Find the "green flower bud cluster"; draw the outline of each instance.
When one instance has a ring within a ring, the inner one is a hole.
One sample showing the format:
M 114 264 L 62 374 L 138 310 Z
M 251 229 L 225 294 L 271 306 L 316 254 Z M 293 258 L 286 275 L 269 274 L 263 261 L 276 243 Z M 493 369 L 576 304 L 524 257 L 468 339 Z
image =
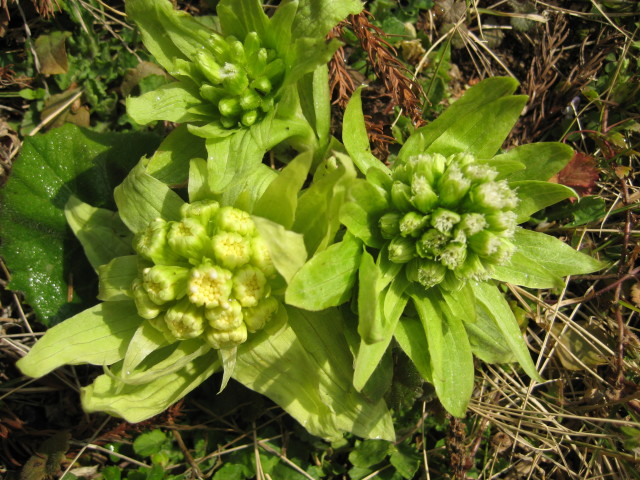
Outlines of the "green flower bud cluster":
M 496 180 L 497 172 L 489 166 L 479 162 L 470 154 L 462 153 L 446 157 L 439 154 L 426 154 L 410 157 L 406 162 L 394 165 L 389 193 L 392 209 L 382 215 L 378 222 L 381 237 L 388 240 L 388 254 L 390 262 L 406 264 L 405 271 L 409 279 L 429 288 L 439 284 L 445 289 L 456 289 L 466 280 L 482 280 L 489 277 L 493 265 L 503 264 L 509 259 L 515 248 L 511 241 L 516 227 L 516 215 L 514 211 L 518 201 L 517 195 L 504 180 Z
M 214 33 L 194 58 L 196 68 L 195 75 L 200 78 L 199 93 L 206 103 L 212 104 L 220 117 L 220 122 L 224 128 L 234 128 L 240 126 L 251 126 L 267 112 L 274 108 L 274 95 L 282 81 L 285 71 L 285 65 L 282 59 L 278 57 L 275 50 L 263 47 L 257 33 L 250 31 L 242 42 L 232 36 L 223 37 Z
M 199 201 L 186 204 L 181 208 L 181 221 L 155 220 L 134 237 L 134 247 L 140 258 L 141 269 L 130 290 L 140 316 L 146 319 L 172 341 L 201 337 L 214 348 L 231 348 L 246 341 L 247 335 L 263 328 L 278 308 L 278 301 L 272 297 L 269 281 L 277 275 L 267 247 L 249 214 L 233 207 L 220 207 L 216 201 Z

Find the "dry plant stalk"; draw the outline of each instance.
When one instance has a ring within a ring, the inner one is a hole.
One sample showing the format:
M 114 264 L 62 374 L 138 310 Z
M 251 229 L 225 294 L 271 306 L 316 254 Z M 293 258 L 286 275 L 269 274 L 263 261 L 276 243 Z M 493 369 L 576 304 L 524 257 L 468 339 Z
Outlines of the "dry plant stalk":
M 367 12 L 349 16 L 349 23 L 353 31 L 367 55 L 371 66 L 375 74 L 384 84 L 392 99 L 394 105 L 400 106 L 416 126 L 423 125 L 420 95 L 422 90 L 419 84 L 402 73 L 405 67 L 397 58 L 395 50 L 387 41 L 383 39 L 384 33 L 381 29 L 371 24 L 367 17 Z

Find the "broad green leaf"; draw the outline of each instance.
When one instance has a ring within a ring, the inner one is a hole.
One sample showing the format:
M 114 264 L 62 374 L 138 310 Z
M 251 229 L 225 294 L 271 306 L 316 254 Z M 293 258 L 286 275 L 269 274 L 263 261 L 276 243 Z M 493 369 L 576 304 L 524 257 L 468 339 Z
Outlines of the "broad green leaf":
M 125 179 L 122 184 L 115 188 L 114 196 L 121 219 L 132 232 L 136 233 L 147 227 L 149 223 L 158 218 L 162 218 L 167 221 L 174 220 L 180 220 L 180 209 L 184 202 L 169 186 L 153 177 L 146 172 L 146 159 L 142 159 Z
M 6 186 L 0 192 L 0 230 L 2 238 L 0 252 L 12 274 L 9 288 L 24 292 L 28 303 L 33 307 L 41 323 L 51 325 L 71 316 L 95 303 L 96 277 L 91 267 L 84 257 L 80 244 L 69 229 L 65 220 L 64 207 L 71 195 L 93 206 L 115 210 L 112 197 L 113 189 L 127 174 L 141 156 L 152 153 L 159 143 L 157 137 L 145 134 L 97 133 L 68 124 L 42 135 L 25 138 L 19 159 L 15 162 Z
M 303 234 L 308 251 L 310 255 L 323 250 L 332 243 L 340 225 L 339 212 L 344 204 L 349 186 L 357 174 L 349 156 L 336 154 L 332 159 L 338 164 L 327 173 L 321 176 L 318 168 L 311 186 L 304 191 L 298 200 L 298 204 L 293 229 Z
M 341 439 L 345 431 L 366 438 L 394 439 L 394 433 L 390 415 L 382 399 L 371 400 L 356 392 L 351 383 L 352 359 L 342 331 L 345 327 L 338 311 L 330 309 L 319 312 L 309 312 L 288 307 L 288 320 L 278 332 L 258 332 L 261 341 L 254 343 L 248 348 L 240 347 L 234 377 L 248 387 L 271 398 L 303 425 L 310 433 L 329 439 Z
M 477 299 L 483 306 L 488 316 L 492 318 L 498 328 L 502 333 L 504 341 L 509 347 L 524 370 L 533 380 L 542 381 L 540 376 L 537 372 L 515 317 L 509 305 L 502 294 L 497 287 L 487 282 L 479 282 L 472 285 L 475 294 Z
M 123 418 L 131 423 L 143 421 L 165 410 L 172 404 L 184 396 L 199 385 L 220 368 L 217 352 L 211 352 L 195 359 L 185 367 L 176 372 L 161 376 L 152 382 L 139 385 L 124 385 L 108 375 L 101 375 L 90 385 L 81 390 L 81 397 L 83 408 L 88 412 L 101 411 Z
M 256 225 L 257 230 L 265 241 L 269 250 L 274 265 L 276 269 L 288 283 L 289 283 L 296 273 L 304 264 L 307 258 L 307 254 L 302 236 L 300 234 L 287 230 L 282 226 L 264 218 L 254 216 L 253 219 Z
M 415 131 L 407 140 L 399 152 L 399 160 L 405 160 L 409 157 L 431 151 L 446 155 L 462 151 L 469 142 L 461 138 L 451 138 L 451 132 L 469 129 L 471 119 L 476 123 L 487 115 L 485 120 L 487 124 L 478 124 L 475 137 L 489 126 L 490 117 L 498 114 L 496 110 L 498 106 L 495 102 L 501 99 L 510 97 L 516 89 L 518 85 L 517 81 L 511 78 L 501 77 L 493 77 L 485 80 L 472 87 L 458 100 L 433 122 Z M 444 136 L 454 144 L 447 147 L 446 153 L 430 149 L 436 141 L 440 145 L 447 145 L 444 141 L 439 139 Z M 494 150 L 492 145 L 487 158 L 492 157 L 500 146 L 499 144 Z
M 342 139 L 345 147 L 352 159 L 354 163 L 362 173 L 366 173 L 371 168 L 376 168 L 388 172 L 388 168 L 372 154 L 362 111 L 361 90 L 359 87 L 353 94 L 344 113 Z
M 351 297 L 361 256 L 362 246 L 360 242 L 351 235 L 345 235 L 343 240 L 316 254 L 303 266 L 290 281 L 285 296 L 286 303 L 308 310 L 315 311 L 342 304 Z
M 604 268 L 607 264 L 574 249 L 557 238 L 538 232 L 517 228 L 515 233 L 514 240 L 519 252 L 532 263 L 536 263 L 545 268 L 555 275 L 562 276 L 590 273 Z
M 419 319 L 414 317 L 402 317 L 395 329 L 394 336 L 399 345 L 405 353 L 411 360 L 422 377 L 427 381 L 433 383 L 430 356 L 430 351 L 423 325 Z
M 356 444 L 355 448 L 349 453 L 348 460 L 356 467 L 363 468 L 374 467 L 382 462 L 387 458 L 391 446 L 388 442 L 380 440 L 365 440 Z
M 161 86 L 154 90 L 137 97 L 130 97 L 126 99 L 127 114 L 137 123 L 143 125 L 159 120 L 181 123 L 201 120 L 201 116 L 197 114 L 189 113 L 189 109 L 200 104 L 201 100 L 197 94 L 192 89 L 192 84 L 187 82 L 173 82 Z
M 300 154 L 286 166 L 270 184 L 257 202 L 253 210 L 253 214 L 266 218 L 287 228 L 291 228 L 294 221 L 297 205 L 298 194 L 307 178 L 312 160 L 312 156 L 311 152 L 305 152 Z
M 132 236 L 130 232 L 120 219 L 117 213 L 110 210 L 94 207 L 81 201 L 76 197 L 71 195 L 65 207 L 65 216 L 69 225 L 82 245 L 86 256 L 94 269 L 111 261 L 112 259 L 132 253 Z
M 129 299 L 130 297 L 129 293 L 132 282 L 139 275 L 139 260 L 137 255 L 130 255 L 114 258 L 108 263 L 100 266 L 97 270 L 99 277 L 99 288 L 98 299 L 105 301 L 117 301 Z
M 532 214 L 546 207 L 554 204 L 571 197 L 577 197 L 577 193 L 572 188 L 559 184 L 542 181 L 528 181 L 522 181 L 510 182 L 510 187 L 515 189 L 519 199 L 519 202 L 515 210 L 517 217 L 517 222 L 521 223 L 529 219 Z
M 190 60 L 206 41 L 212 32 L 190 15 L 181 11 L 176 11 L 169 0 L 126 0 L 126 12 L 129 19 L 135 22 L 140 29 L 145 46 L 159 63 L 170 73 L 173 69 L 175 59 Z
M 491 275 L 493 279 L 512 284 L 524 286 L 530 288 L 562 288 L 565 284 L 562 277 L 553 273 L 540 264 L 533 262 L 526 256 L 517 249 L 507 263 L 499 266 L 494 266 Z
M 49 329 L 45 334 L 33 347 L 27 355 L 18 361 L 17 365 L 24 374 L 33 377 L 40 377 L 65 364 L 75 365 L 82 364 L 109 365 L 123 358 L 131 338 L 142 321 L 138 314 L 133 301 L 101 303 Z
M 157 429 L 150 432 L 143 433 L 136 437 L 132 444 L 133 449 L 136 454 L 144 457 L 148 457 L 157 453 L 169 442 L 170 444 L 171 440 L 160 430 Z
M 406 443 L 401 443 L 394 446 L 393 450 L 390 456 L 390 462 L 395 468 L 398 473 L 405 479 L 409 480 L 413 479 L 422 462 L 422 457 L 414 447 Z
M 468 335 L 473 354 L 485 362 L 490 363 L 509 363 L 518 361 L 507 342 L 505 342 L 504 335 L 482 303 L 477 302 L 476 307 L 477 314 L 475 322 L 463 322 Z
M 519 162 L 525 166 L 526 169 L 515 171 L 506 177 L 509 182 L 528 180 L 533 180 L 546 181 L 561 170 L 571 159 L 573 155 L 573 150 L 567 145 L 557 142 L 541 142 L 539 143 L 527 144 L 515 148 L 504 154 L 496 156 L 494 160 L 513 160 Z
M 195 136 L 190 133 L 185 125 L 181 125 L 174 129 L 163 141 L 150 159 L 147 165 L 147 173 L 167 184 L 173 186 L 183 185 L 187 180 L 189 175 L 190 161 L 197 158 L 206 158 L 205 142 L 202 138 Z

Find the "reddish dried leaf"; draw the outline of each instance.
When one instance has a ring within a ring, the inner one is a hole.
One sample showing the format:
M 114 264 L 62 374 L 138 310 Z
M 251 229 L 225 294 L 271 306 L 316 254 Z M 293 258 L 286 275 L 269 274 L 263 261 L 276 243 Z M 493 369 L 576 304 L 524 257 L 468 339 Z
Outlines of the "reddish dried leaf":
M 575 189 L 581 195 L 586 195 L 591 193 L 595 186 L 595 183 L 599 178 L 600 173 L 593 156 L 580 152 L 576 152 L 570 162 L 555 176 L 550 180 Z

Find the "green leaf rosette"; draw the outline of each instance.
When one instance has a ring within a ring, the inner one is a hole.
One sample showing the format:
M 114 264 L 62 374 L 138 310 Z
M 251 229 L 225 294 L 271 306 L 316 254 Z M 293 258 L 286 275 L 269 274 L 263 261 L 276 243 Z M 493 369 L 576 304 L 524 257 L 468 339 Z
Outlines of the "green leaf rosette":
M 205 143 L 208 161 L 219 171 L 248 172 L 260 162 L 265 152 L 285 140 L 297 149 L 319 151 L 318 163 L 329 141 L 330 109 L 327 63 L 340 44 L 337 40 L 327 41 L 326 36 L 331 29 L 348 15 L 360 12 L 363 6 L 358 0 L 336 1 L 289 0 L 281 3 L 268 17 L 258 0 L 221 0 L 217 6 L 217 15 L 214 19 L 193 17 L 184 12 L 176 10 L 168 0 L 126 0 L 126 14 L 140 29 L 145 46 L 175 80 L 141 96 L 127 99 L 127 114 L 138 123 L 145 124 L 159 120 L 184 124 L 191 135 L 185 136 L 184 132 L 173 137 L 170 149 L 179 156 L 179 150 L 192 150 L 194 144 Z M 222 192 L 236 176 L 221 175 L 210 186 L 215 192 Z M 231 152 L 250 150 L 241 160 L 233 157 Z
M 200 159 L 191 160 L 187 203 L 173 190 L 147 172 L 148 160 L 143 159 L 114 192 L 119 218 L 133 234 L 132 249 L 125 255 L 107 245 L 121 246 L 116 234 L 103 226 L 100 220 L 113 217 L 113 212 L 95 208 L 72 197 L 66 207 L 67 218 L 99 276 L 99 304 L 50 329 L 17 365 L 27 376 L 40 377 L 65 364 L 91 364 L 103 366 L 106 372 L 82 390 L 82 404 L 86 411 L 104 411 L 135 423 L 155 415 L 196 387 L 218 370 L 223 370 L 222 389 L 231 377 L 277 402 L 312 433 L 327 438 L 339 438 L 345 431 L 372 438 L 393 438 L 393 427 L 384 400 L 373 400 L 356 391 L 352 385 L 351 362 L 348 346 L 341 334 L 343 320 L 339 311 L 306 312 L 282 303 L 286 285 L 308 258 L 303 236 L 290 230 L 296 219 L 299 192 L 311 166 L 311 153 L 297 156 L 278 174 L 266 167 L 258 170 L 236 189 L 214 197 L 207 186 L 207 163 Z
M 512 95 L 518 83 L 510 79 L 494 77 L 473 87 L 433 123 L 421 128 L 409 137 L 389 169 L 370 154 L 358 91 L 346 110 L 342 136 L 346 149 L 364 177 L 354 180 L 340 214 L 340 220 L 348 229 L 343 241 L 312 257 L 290 282 L 285 301 L 302 308 L 317 310 L 338 305 L 349 299 L 351 290 L 357 287 L 358 332 L 360 339 L 355 358 L 354 384 L 358 390 L 373 388 L 378 381 L 373 374 L 394 338 L 426 380 L 432 383 L 445 408 L 455 416 L 463 416 L 474 387 L 473 355 L 488 362 L 504 363 L 518 361 L 531 379 L 539 378 L 515 318 L 496 281 L 536 288 L 563 288 L 563 276 L 591 272 L 603 267 L 603 263 L 575 250 L 554 237 L 517 227 L 537 211 L 576 194 L 571 188 L 545 181 L 571 160 L 572 149 L 560 143 L 543 143 L 521 146 L 501 155 L 497 153 L 526 102 L 526 97 Z M 340 269 L 326 269 L 328 261 L 341 265 Z M 323 296 L 315 294 L 319 288 L 332 294 Z

